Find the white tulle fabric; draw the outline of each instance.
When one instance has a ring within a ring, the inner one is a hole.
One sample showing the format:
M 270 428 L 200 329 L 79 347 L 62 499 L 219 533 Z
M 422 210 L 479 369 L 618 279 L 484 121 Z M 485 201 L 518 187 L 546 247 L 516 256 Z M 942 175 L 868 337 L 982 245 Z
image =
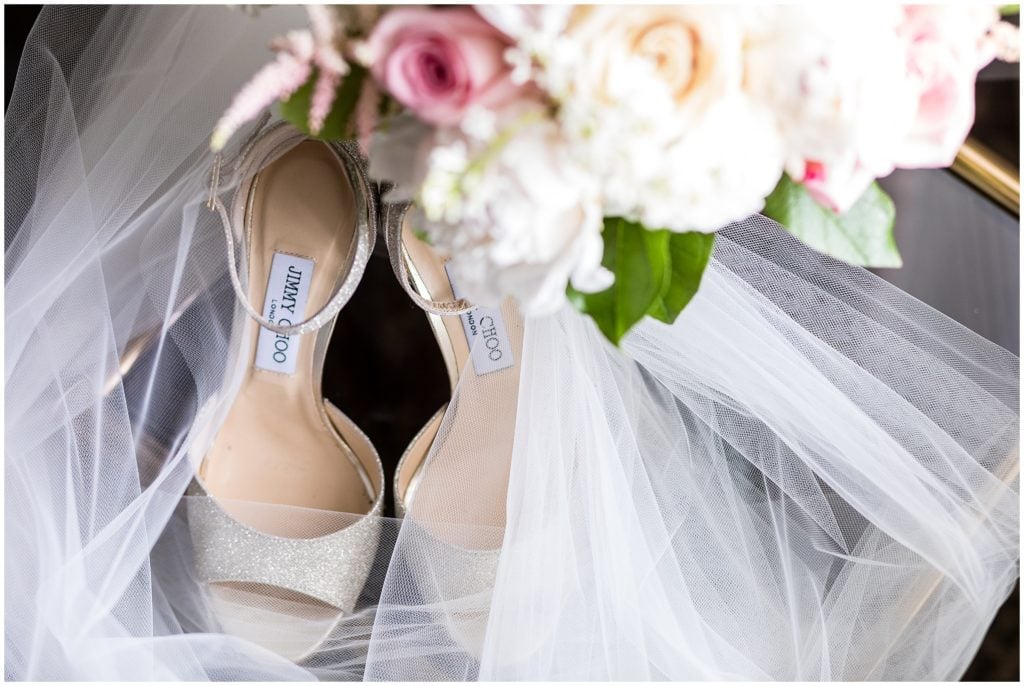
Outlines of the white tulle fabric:
M 816 255 L 762 219 L 751 219 L 722 233 L 700 292 L 674 326 L 644 321 L 616 351 L 579 315 L 570 311 L 525 323 L 513 449 L 446 450 L 447 469 L 427 467 L 406 521 L 384 519 L 380 558 L 356 612 L 338 622 L 246 588 L 215 595 L 196 581 L 182 499 L 194 468 L 187 458 L 192 417 L 206 402 L 230 403 L 225 368 L 241 313 L 233 301 L 220 229 L 202 205 L 209 163 L 208 134 L 236 88 L 265 60 L 267 40 L 304 21 L 296 8 L 263 9 L 255 19 L 221 8 L 48 8 L 30 37 L 6 120 L 5 343 L 5 675 L 10 679 L 954 679 L 962 673 L 1018 574 L 1018 359 L 871 275 Z M 330 638 L 298 666 L 244 637 L 267 629 L 286 638 L 330 630 Z M 353 515 L 290 510 L 280 516 L 308 518 L 316 532 L 345 526 Z M 459 399 L 488 377 L 463 379 L 440 429 L 442 444 L 459 418 Z M 453 479 L 473 482 L 492 508 L 477 508 L 451 496 Z M 504 527 L 479 513 L 508 507 Z M 475 554 L 451 543 L 473 540 Z

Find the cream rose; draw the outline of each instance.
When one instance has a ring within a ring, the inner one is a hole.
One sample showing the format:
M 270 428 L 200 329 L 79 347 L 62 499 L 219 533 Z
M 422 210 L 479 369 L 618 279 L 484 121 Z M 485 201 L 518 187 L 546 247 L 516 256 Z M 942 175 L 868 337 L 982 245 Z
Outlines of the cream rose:
M 713 212 L 689 212 L 670 196 L 674 178 L 689 178 L 719 164 L 719 159 L 699 159 L 671 153 L 682 149 L 707 154 L 706 146 L 695 145 L 692 136 L 704 129 L 708 116 L 721 116 L 730 106 L 746 107 L 741 98 L 743 78 L 743 10 L 702 6 L 600 7 L 575 8 L 569 16 L 557 49 L 545 64 L 541 81 L 559 104 L 558 118 L 582 164 L 599 178 L 605 215 L 619 215 L 647 223 L 652 228 L 667 228 L 679 231 L 719 229 L 722 225 Z M 749 155 L 775 154 L 776 144 L 751 148 Z M 781 162 L 769 160 L 758 168 L 781 167 Z M 744 159 L 735 159 L 734 165 L 745 165 Z
M 557 65 L 572 72 L 564 75 L 567 93 L 575 102 L 584 101 L 595 109 L 595 118 L 600 118 L 600 110 L 609 107 L 627 109 L 655 135 L 679 135 L 695 122 L 714 102 L 740 86 L 742 79 L 742 32 L 734 10 L 702 6 L 631 6 L 627 7 L 600 6 L 578 8 L 570 15 L 564 38 L 577 46 L 572 64 Z

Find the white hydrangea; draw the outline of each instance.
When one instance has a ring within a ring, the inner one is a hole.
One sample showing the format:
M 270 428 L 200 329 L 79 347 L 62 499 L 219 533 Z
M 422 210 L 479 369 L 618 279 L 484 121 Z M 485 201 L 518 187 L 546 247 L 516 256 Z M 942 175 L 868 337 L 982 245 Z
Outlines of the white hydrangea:
M 772 114 L 739 94 L 721 100 L 708 109 L 707 115 L 682 138 L 662 152 L 663 163 L 657 167 L 662 176 L 642 185 L 636 193 L 635 204 L 626 214 L 634 217 L 650 228 L 668 228 L 675 231 L 714 231 L 761 210 L 766 196 L 772 191 L 782 172 L 783 149 Z
M 602 267 L 602 209 L 596 181 L 573 158 L 554 121 L 540 117 L 529 117 L 527 123 L 513 124 L 514 134 L 505 129 L 489 142 L 474 140 L 457 130 L 440 130 L 420 197 L 429 237 L 436 249 L 451 258 L 448 267 L 454 281 L 472 303 L 496 305 L 508 294 L 517 300 L 525 314 L 551 314 L 564 304 L 567 283 L 584 292 L 600 291 L 612 284 L 611 274 Z

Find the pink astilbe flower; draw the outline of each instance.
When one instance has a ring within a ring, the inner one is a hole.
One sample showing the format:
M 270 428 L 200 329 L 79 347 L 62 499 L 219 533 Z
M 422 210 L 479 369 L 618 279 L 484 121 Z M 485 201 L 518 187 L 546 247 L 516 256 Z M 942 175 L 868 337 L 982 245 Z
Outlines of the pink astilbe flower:
M 275 61 L 263 67 L 236 95 L 231 104 L 218 123 L 211 138 L 211 148 L 216 151 L 221 150 L 230 138 L 241 126 L 255 118 L 269 105 L 275 101 L 289 97 L 307 81 L 312 71 L 312 57 L 314 49 L 312 36 L 307 31 L 295 31 L 271 43 L 277 54 Z
M 320 6 L 312 6 L 308 8 L 311 25 L 310 30 L 289 32 L 285 37 L 276 39 L 270 45 L 277 54 L 276 59 L 264 67 L 241 89 L 217 124 L 211 139 L 211 148 L 218 152 L 239 128 L 256 117 L 273 102 L 287 99 L 306 83 L 316 67 L 317 77 L 312 96 L 308 123 L 313 134 L 320 131 L 335 99 L 337 87 L 350 68 L 335 44 L 340 31 L 330 9 Z
M 311 30 L 315 46 L 313 60 L 318 70 L 317 80 L 314 86 L 309 115 L 309 128 L 314 133 L 319 133 L 330 111 L 335 99 L 338 86 L 349 70 L 348 65 L 336 47 L 339 30 L 339 26 L 331 9 L 319 5 L 307 7 L 311 23 Z
M 367 79 L 364 84 L 355 109 L 355 129 L 359 144 L 364 154 L 368 155 L 371 138 L 380 118 L 379 113 L 381 93 L 373 80 Z

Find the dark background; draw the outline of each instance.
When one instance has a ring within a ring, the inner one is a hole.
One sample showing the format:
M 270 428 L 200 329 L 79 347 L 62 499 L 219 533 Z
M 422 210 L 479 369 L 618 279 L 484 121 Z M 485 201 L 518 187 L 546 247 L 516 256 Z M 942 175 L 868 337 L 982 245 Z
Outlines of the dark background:
M 944 170 L 897 171 L 881 183 L 894 198 L 898 210 L 896 232 L 905 263 L 901 270 L 879 270 L 882 276 L 923 301 L 1015 353 L 1019 354 L 1019 219 L 953 173 Z M 413 435 L 448 398 L 447 376 L 427 323 L 398 286 L 382 253 L 372 259 L 364 277 L 368 287 L 360 288 L 340 316 L 325 368 L 324 394 L 351 416 L 375 442 L 387 469 L 392 468 Z M 1020 99 L 1018 66 L 996 63 L 984 70 L 977 85 L 977 117 L 972 135 L 1019 171 Z M 964 679 L 974 681 L 1019 681 L 1019 589 L 1000 611 Z M 10 97 L 22 49 L 40 7 L 28 5 L 5 5 L 5 109 Z M 366 402 L 367 389 L 387 390 L 385 402 Z M 414 374 L 408 374 L 410 341 L 416 349 Z M 373 364 L 351 364 L 352 360 L 373 360 Z

